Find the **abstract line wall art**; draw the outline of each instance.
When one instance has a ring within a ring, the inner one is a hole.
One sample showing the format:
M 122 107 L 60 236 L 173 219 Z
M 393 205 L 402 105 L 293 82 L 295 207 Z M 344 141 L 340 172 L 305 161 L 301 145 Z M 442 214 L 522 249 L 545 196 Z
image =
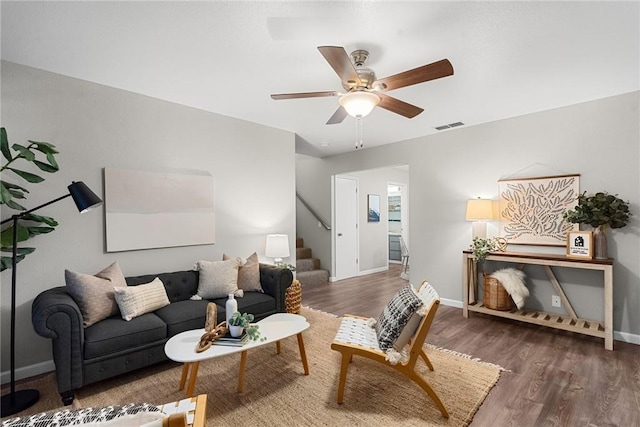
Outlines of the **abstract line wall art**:
M 106 238 L 107 252 L 194 245 L 215 244 L 214 197 L 214 179 L 207 171 L 169 172 L 157 172 L 104 168 L 105 184 Z
M 579 175 L 550 176 L 534 178 L 503 180 L 498 181 L 499 191 L 499 236 L 507 239 L 509 244 L 565 246 L 567 233 L 574 230 L 578 230 L 579 225 L 566 222 L 563 218 L 563 213 L 575 206 L 579 192 Z

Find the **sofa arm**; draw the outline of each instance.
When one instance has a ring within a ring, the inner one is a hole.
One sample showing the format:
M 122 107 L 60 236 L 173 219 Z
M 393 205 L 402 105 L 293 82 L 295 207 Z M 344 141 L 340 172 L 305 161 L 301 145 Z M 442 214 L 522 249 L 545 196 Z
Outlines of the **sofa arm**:
M 77 304 L 67 292 L 65 287 L 57 287 L 42 292 L 34 300 L 32 307 L 32 323 L 35 331 L 41 336 L 52 339 L 52 347 L 58 385 L 58 389 L 61 394 L 72 392 L 83 385 L 83 352 L 84 334 L 82 314 Z
M 288 269 L 265 264 L 260 264 L 260 277 L 261 285 L 265 293 L 275 298 L 276 302 L 276 312 L 285 312 L 285 294 L 287 289 L 291 284 L 293 280 L 293 273 Z

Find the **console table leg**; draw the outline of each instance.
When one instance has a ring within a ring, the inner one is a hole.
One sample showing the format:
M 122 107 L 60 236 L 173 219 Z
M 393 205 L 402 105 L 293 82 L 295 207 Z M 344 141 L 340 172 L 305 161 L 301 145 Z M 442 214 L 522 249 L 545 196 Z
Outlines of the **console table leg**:
M 604 317 L 605 339 L 605 350 L 613 350 L 613 270 L 612 266 L 608 266 L 603 270 L 604 276 Z
M 302 361 L 305 375 L 309 375 L 309 371 L 308 362 L 306 357 L 306 353 L 303 340 L 302 333 L 298 333 L 297 336 L 298 343 L 300 354 Z

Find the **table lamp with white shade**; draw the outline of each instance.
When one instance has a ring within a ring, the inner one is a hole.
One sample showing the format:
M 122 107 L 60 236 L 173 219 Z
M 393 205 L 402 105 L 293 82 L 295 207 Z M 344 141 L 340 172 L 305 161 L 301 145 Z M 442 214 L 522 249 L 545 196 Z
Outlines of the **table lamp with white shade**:
M 493 206 L 493 201 L 489 199 L 484 199 L 479 198 L 468 200 L 466 210 L 466 221 L 473 221 L 472 228 L 472 237 L 486 238 L 487 234 L 487 221 L 495 220 L 495 216 Z
M 288 235 L 284 234 L 270 234 L 272 235 L 267 235 L 265 257 L 274 258 L 275 266 L 281 266 L 283 259 L 290 256 Z

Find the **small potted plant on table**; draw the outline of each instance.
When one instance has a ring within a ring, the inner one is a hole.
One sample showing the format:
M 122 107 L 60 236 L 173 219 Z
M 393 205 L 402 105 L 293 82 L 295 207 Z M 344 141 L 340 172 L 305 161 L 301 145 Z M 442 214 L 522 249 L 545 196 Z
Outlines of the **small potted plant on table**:
M 257 341 L 260 337 L 259 326 L 255 324 L 250 324 L 254 319 L 254 315 L 249 313 L 234 312 L 229 320 L 228 325 L 231 336 L 238 337 L 242 335 L 243 331 L 246 331 L 249 340 Z

